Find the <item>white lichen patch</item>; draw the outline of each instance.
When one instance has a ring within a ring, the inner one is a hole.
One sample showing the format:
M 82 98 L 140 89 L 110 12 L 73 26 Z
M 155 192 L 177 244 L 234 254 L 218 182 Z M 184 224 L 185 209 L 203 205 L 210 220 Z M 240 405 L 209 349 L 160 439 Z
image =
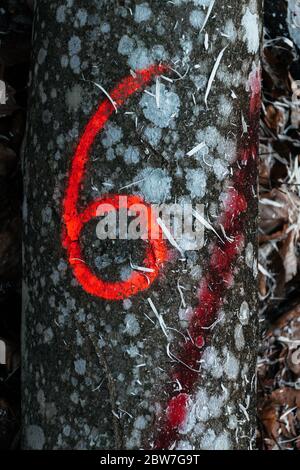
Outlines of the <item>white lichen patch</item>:
M 197 91 L 204 90 L 207 84 L 207 76 L 201 73 L 195 73 L 190 75 L 190 78 L 193 82 L 195 86 Z
M 43 48 L 42 47 L 39 51 L 37 59 L 37 61 L 39 65 L 43 64 L 44 60 L 45 61 L 47 54 L 47 50 Z
M 125 151 L 124 155 L 124 159 L 127 164 L 136 164 L 139 162 L 140 158 L 140 154 L 138 148 L 134 146 L 129 146 Z
M 82 89 L 80 85 L 76 84 L 72 87 L 73 88 L 67 90 L 65 98 L 67 107 L 69 111 L 76 112 L 77 112 L 81 105 L 82 97 Z
M 87 11 L 83 8 L 79 8 L 76 14 L 76 24 L 81 27 L 85 26 L 87 21 Z
M 213 450 L 214 448 L 214 444 L 216 437 L 214 430 L 210 429 L 208 429 L 205 434 L 200 441 L 201 449 L 206 450 Z
M 66 7 L 63 5 L 62 5 L 58 7 L 56 11 L 56 19 L 58 23 L 64 23 L 65 19 Z
M 162 133 L 161 129 L 158 127 L 151 126 L 147 126 L 144 131 L 144 135 L 147 140 L 151 146 L 156 147 L 161 139 Z
M 100 30 L 102 34 L 108 34 L 111 30 L 110 24 L 108 22 L 104 22 L 100 24 Z
M 147 167 L 137 174 L 135 180 L 143 196 L 146 201 L 156 203 L 160 203 L 169 200 L 171 195 L 171 191 L 172 179 L 168 174 L 167 170 L 158 168 Z
M 108 148 L 119 142 L 122 138 L 123 137 L 123 133 L 120 127 L 114 124 L 110 123 L 108 123 L 105 128 L 103 136 L 101 142 L 104 147 Z
M 129 35 L 125 35 L 121 37 L 121 38 L 118 45 L 118 50 L 119 54 L 123 55 L 128 56 L 133 52 L 135 45 L 135 41 L 128 36 Z
M 136 418 L 134 422 L 134 426 L 136 429 L 143 430 L 147 427 L 148 423 L 145 417 L 141 415 Z
M 134 70 L 138 70 L 143 69 L 151 65 L 151 64 L 153 60 L 151 55 L 149 51 L 144 47 L 137 47 L 130 55 L 128 59 L 128 65 Z
M 247 266 L 251 269 L 252 269 L 253 265 L 254 255 L 254 251 L 253 244 L 250 242 L 249 242 L 246 247 L 245 252 L 245 261 Z
M 201 198 L 205 195 L 206 189 L 207 178 L 205 172 L 201 169 L 188 169 L 187 168 L 185 178 L 186 176 L 186 187 L 189 192 L 192 199 L 197 198 Z
M 247 7 L 242 19 L 242 25 L 244 28 L 245 33 L 244 36 L 244 40 L 247 44 L 247 48 L 249 53 L 253 53 L 253 54 L 257 52 L 259 47 L 259 25 L 258 27 L 259 18 L 256 13 L 252 13 L 248 7 Z
M 233 105 L 231 101 L 224 95 L 221 95 L 219 99 L 219 106 L 218 108 L 220 112 L 223 117 L 228 118 L 232 112 L 233 110 Z
M 202 357 L 201 367 L 205 370 L 210 372 L 214 378 L 219 378 L 222 376 L 223 372 L 222 360 L 214 346 L 208 346 L 204 351 Z
M 289 33 L 291 37 L 297 46 L 300 48 L 300 5 L 299 0 L 288 0 L 287 22 Z
M 47 328 L 44 332 L 44 343 L 50 343 L 54 336 L 53 331 L 51 327 Z
M 28 448 L 35 450 L 42 450 L 46 441 L 43 429 L 40 426 L 36 425 L 28 425 L 25 431 L 25 437 Z
M 199 10 L 194 10 L 190 13 L 189 20 L 191 25 L 196 29 L 201 29 L 204 23 L 205 18 L 205 14 L 203 11 Z
M 68 44 L 68 48 L 70 56 L 71 56 L 75 55 L 79 53 L 81 49 L 81 41 L 79 37 L 77 36 L 72 36 L 69 41 Z
M 132 301 L 129 299 L 124 299 L 123 302 L 123 306 L 124 310 L 129 310 L 132 306 Z
M 231 447 L 230 439 L 228 433 L 225 431 L 216 437 L 214 444 L 213 450 L 229 450 Z
M 238 312 L 238 316 L 239 320 L 242 325 L 248 325 L 249 322 L 250 312 L 248 303 L 245 301 L 243 301 Z
M 74 361 L 74 366 L 75 370 L 78 375 L 84 375 L 86 371 L 86 360 L 84 359 L 79 359 Z
M 125 333 L 129 334 L 128 335 L 133 337 L 138 335 L 140 332 L 140 326 L 138 321 L 135 315 L 133 314 L 127 314 L 125 317 L 124 324 L 125 322 Z
M 213 163 L 213 170 L 216 177 L 219 181 L 222 181 L 228 174 L 229 173 L 227 167 L 221 159 L 215 159 Z
M 226 21 L 224 29 L 224 33 L 228 39 L 232 42 L 236 42 L 235 41 L 237 38 L 237 31 L 232 19 L 230 19 Z
M 78 74 L 80 71 L 80 63 L 81 65 L 80 59 L 78 55 L 73 55 L 70 60 L 69 63 L 70 66 L 73 71 L 73 72 Z
M 140 102 L 140 106 L 142 107 L 144 116 L 150 121 L 157 126 L 161 128 L 165 128 L 169 126 L 174 119 L 174 118 L 178 116 L 180 108 L 180 99 L 176 93 L 172 91 L 168 91 L 164 84 L 160 84 L 159 91 L 159 108 L 157 104 L 156 93 L 156 86 L 151 87 L 151 92 L 154 96 L 144 93 Z
M 235 327 L 234 333 L 235 345 L 237 350 L 240 351 L 245 347 L 245 341 L 243 331 L 243 327 L 241 324 L 237 324 Z
M 192 444 L 188 441 L 181 440 L 177 443 L 176 448 L 176 450 L 193 450 L 194 448 Z
M 239 362 L 237 358 L 231 352 L 227 352 L 226 359 L 224 365 L 224 371 L 228 378 L 228 379 L 232 380 L 236 380 L 238 376 L 239 372 Z
M 136 5 L 136 6 L 134 14 L 134 18 L 135 22 L 139 23 L 144 22 L 149 20 L 152 14 L 151 8 L 150 8 L 148 3 L 142 3 L 138 5 Z

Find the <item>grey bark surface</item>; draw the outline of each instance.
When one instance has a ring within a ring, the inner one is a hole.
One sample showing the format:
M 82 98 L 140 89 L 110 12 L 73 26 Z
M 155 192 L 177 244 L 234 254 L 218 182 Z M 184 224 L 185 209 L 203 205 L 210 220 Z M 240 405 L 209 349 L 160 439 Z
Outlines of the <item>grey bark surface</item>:
M 99 84 L 109 92 L 131 71 L 161 62 L 172 64 L 172 82 L 160 79 L 161 108 L 156 110 L 154 98 L 143 91 L 135 94 L 110 120 L 105 130 L 94 142 L 79 205 L 84 207 L 87 201 L 137 182 L 122 192 L 140 194 L 149 202 L 168 202 L 188 196 L 196 203 L 204 203 L 206 217 L 213 223 L 220 210 L 222 195 L 229 185 L 239 138 L 245 131 L 249 106 L 248 78 L 257 60 L 257 44 L 261 4 L 253 0 L 216 0 L 204 30 L 200 32 L 210 1 L 186 0 L 137 2 L 127 1 L 40 0 L 36 6 L 33 36 L 33 60 L 24 173 L 25 185 L 24 218 L 23 410 L 24 449 L 139 449 L 152 447 L 158 426 L 156 418 L 159 407 L 164 408 L 173 364 L 166 351 L 168 341 L 175 352 L 181 332 L 186 333 L 188 312 L 198 305 L 197 291 L 210 255 L 209 246 L 216 239 L 213 231 L 205 230 L 205 246 L 200 250 L 186 252 L 186 261 L 182 262 L 176 249 L 170 245 L 171 257 L 158 278 L 146 291 L 123 301 L 109 301 L 87 294 L 73 277 L 62 244 L 62 204 L 72 155 L 87 122 L 105 95 L 93 82 Z M 257 299 L 255 275 L 256 200 L 253 196 L 245 229 L 245 247 L 235 262 L 234 283 L 227 293 L 209 345 L 203 353 L 199 381 L 193 393 L 198 413 L 189 412 L 188 422 L 180 430 L 175 449 L 248 448 L 252 446 L 255 427 L 255 397 L 254 384 L 257 332 Z M 138 266 L 143 262 L 144 242 L 101 242 L 95 238 L 95 224 L 84 229 L 82 241 L 86 260 L 97 274 L 108 280 L 128 277 L 130 258 Z M 148 302 L 149 296 L 173 333 L 171 340 L 167 340 Z M 209 94 L 207 108 L 204 101 L 209 78 L 219 54 L 226 47 Z M 187 152 L 204 140 L 208 148 L 207 155 L 186 156 Z M 248 325 L 240 321 L 240 308 L 251 316 Z M 184 286 L 184 308 L 177 283 Z M 155 80 L 146 89 L 155 94 Z M 150 112 L 146 117 L 144 112 L 148 105 Z

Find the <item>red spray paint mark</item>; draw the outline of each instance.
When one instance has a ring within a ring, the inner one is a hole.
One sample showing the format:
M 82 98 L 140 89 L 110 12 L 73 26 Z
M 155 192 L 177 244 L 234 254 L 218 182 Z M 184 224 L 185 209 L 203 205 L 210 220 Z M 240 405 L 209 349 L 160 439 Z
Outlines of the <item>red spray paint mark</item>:
M 220 308 L 223 302 L 226 291 L 231 285 L 234 274 L 234 263 L 243 245 L 244 238 L 243 234 L 245 227 L 248 202 L 253 198 L 252 189 L 256 174 L 255 163 L 257 148 L 257 126 L 260 107 L 260 76 L 259 71 L 252 71 L 249 81 L 252 93 L 250 101 L 249 118 L 250 125 L 248 138 L 242 140 L 236 164 L 237 168 L 232 179 L 232 188 L 228 190 L 224 204 L 224 211 L 219 220 L 223 225 L 227 236 L 234 240 L 233 242 L 226 240 L 224 244 L 218 240 L 212 248 L 210 260 L 206 270 L 207 274 L 201 281 L 199 295 L 199 305 L 194 311 L 189 323 L 189 330 L 191 341 L 179 344 L 176 355 L 179 360 L 174 367 L 172 377 L 173 381 L 179 381 L 181 388 L 180 393 L 169 391 L 171 397 L 166 406 L 166 413 L 161 413 L 158 417 L 156 425 L 157 430 L 154 445 L 155 449 L 167 449 L 174 445 L 178 438 L 180 428 L 187 418 L 189 398 L 194 391 L 199 380 L 199 363 L 202 353 L 202 347 L 208 344 L 210 337 L 210 330 L 206 328 L 215 321 Z
M 166 259 L 167 255 L 166 243 L 160 235 L 159 240 L 152 240 L 148 236 L 148 244 L 144 261 L 144 266 L 151 269 L 147 276 L 135 270 L 126 281 L 114 282 L 108 282 L 95 275 L 84 260 L 80 243 L 81 232 L 85 224 L 95 217 L 99 204 L 111 204 L 116 210 L 120 209 L 119 195 L 109 195 L 93 201 L 82 211 L 78 211 L 79 194 L 84 178 L 86 165 L 89 159 L 89 150 L 99 132 L 103 129 L 106 123 L 115 110 L 115 106 L 106 98 L 100 105 L 88 123 L 79 142 L 74 155 L 72 159 L 70 173 L 63 203 L 63 220 L 64 224 L 63 245 L 67 252 L 69 263 L 77 280 L 87 293 L 109 300 L 122 300 L 148 288 L 158 275 L 160 267 Z M 153 78 L 166 72 L 167 67 L 163 65 L 152 65 L 148 69 L 137 71 L 134 76 L 129 76 L 122 80 L 110 94 L 112 100 L 119 109 L 131 95 L 145 87 Z M 150 208 L 139 196 L 127 196 L 127 207 L 133 204 L 144 204 L 149 214 Z M 157 222 L 150 216 L 152 226 L 149 226 L 148 231 L 152 229 L 161 235 L 160 227 L 153 225 Z

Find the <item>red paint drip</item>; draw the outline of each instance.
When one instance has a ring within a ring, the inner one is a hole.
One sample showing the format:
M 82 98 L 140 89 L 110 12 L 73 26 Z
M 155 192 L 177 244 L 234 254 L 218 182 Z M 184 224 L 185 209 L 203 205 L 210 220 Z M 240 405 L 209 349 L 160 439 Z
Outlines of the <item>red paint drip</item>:
M 188 395 L 184 393 L 181 393 L 176 396 L 171 398 L 168 405 L 166 413 L 167 415 L 167 420 L 169 424 L 173 429 L 183 424 L 187 413 Z
M 88 123 L 79 142 L 74 155 L 72 159 L 70 173 L 63 203 L 63 221 L 64 225 L 63 238 L 63 245 L 67 252 L 68 260 L 74 275 L 79 283 L 87 293 L 109 300 L 119 300 L 132 296 L 148 288 L 158 275 L 160 267 L 167 259 L 167 251 L 166 244 L 162 237 L 161 229 L 157 224 L 155 219 L 150 215 L 150 207 L 139 196 L 127 196 L 127 207 L 136 203 L 143 204 L 147 208 L 148 218 L 151 222 L 148 229 L 149 233 L 153 230 L 160 235 L 158 240 L 152 240 L 149 235 L 144 265 L 152 270 L 146 276 L 136 270 L 126 281 L 114 282 L 103 281 L 100 277 L 96 276 L 85 262 L 79 240 L 84 225 L 97 215 L 98 204 L 111 204 L 116 210 L 120 209 L 119 195 L 109 195 L 93 201 L 82 211 L 78 211 L 79 194 L 81 185 L 83 184 L 86 165 L 89 159 L 89 150 L 96 136 L 103 128 L 115 109 L 109 100 L 105 99 L 100 105 Z M 167 67 L 163 65 L 152 65 L 148 69 L 137 71 L 134 76 L 125 77 L 110 94 L 116 106 L 121 107 L 131 95 L 145 87 L 153 78 L 166 72 Z
M 224 243 L 217 241 L 212 249 L 209 263 L 206 270 L 207 274 L 201 282 L 199 293 L 199 305 L 194 311 L 190 320 L 189 331 L 192 341 L 181 343 L 176 354 L 180 362 L 173 367 L 172 380 L 178 380 L 182 388 L 181 394 L 170 392 L 171 397 L 167 404 L 167 413 L 158 415 L 157 424 L 157 433 L 154 444 L 155 449 L 169 449 L 178 438 L 180 427 L 186 418 L 188 399 L 194 391 L 199 379 L 199 362 L 203 351 L 202 346 L 209 343 L 210 337 L 210 330 L 202 327 L 208 327 L 216 320 L 218 312 L 224 300 L 226 291 L 231 285 L 234 274 L 234 263 L 243 245 L 243 234 L 245 227 L 248 202 L 253 198 L 252 187 L 255 181 L 255 158 L 257 150 L 257 125 L 260 107 L 260 75 L 258 71 L 253 71 L 248 79 L 252 93 L 250 101 L 249 118 L 250 127 L 248 139 L 243 139 L 237 162 L 237 167 L 233 177 L 232 188 L 228 190 L 224 203 L 224 210 L 220 218 L 220 222 L 224 227 L 227 236 L 234 240 L 231 244 L 228 240 Z M 170 415 L 175 418 L 170 420 Z

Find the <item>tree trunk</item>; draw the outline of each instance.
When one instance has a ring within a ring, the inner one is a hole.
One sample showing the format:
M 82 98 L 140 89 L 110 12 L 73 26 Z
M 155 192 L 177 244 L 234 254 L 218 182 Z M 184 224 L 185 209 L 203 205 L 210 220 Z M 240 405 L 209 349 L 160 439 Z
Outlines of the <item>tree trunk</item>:
M 25 187 L 23 374 L 24 447 L 34 449 L 233 449 L 252 447 L 255 429 L 255 372 L 257 331 L 256 246 L 256 162 L 260 80 L 258 58 L 261 4 L 255 0 L 187 0 L 136 2 L 130 1 L 93 1 L 71 0 L 46 2 L 41 0 L 36 5 L 33 39 L 33 60 L 26 153 L 24 165 Z M 176 240 L 159 219 L 153 218 L 149 226 L 158 230 L 159 240 L 100 240 L 96 235 L 98 205 L 106 202 L 120 216 L 122 207 L 119 196 L 126 196 L 128 205 L 139 203 L 149 210 L 151 204 L 191 202 L 196 210 L 193 214 L 204 229 L 204 246 L 190 249 L 184 238 Z

